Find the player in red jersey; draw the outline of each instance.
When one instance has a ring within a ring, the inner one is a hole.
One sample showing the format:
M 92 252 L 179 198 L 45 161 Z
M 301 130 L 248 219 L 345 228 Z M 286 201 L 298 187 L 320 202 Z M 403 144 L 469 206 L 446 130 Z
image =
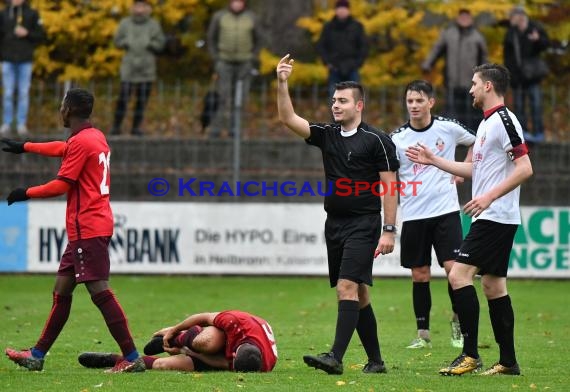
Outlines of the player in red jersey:
M 8 348 L 5 352 L 9 359 L 30 370 L 42 371 L 45 356 L 65 325 L 70 313 L 73 292 L 77 284 L 84 283 L 95 305 L 99 308 L 112 335 L 123 353 L 124 359 L 109 371 L 114 372 L 133 372 L 145 370 L 144 362 L 139 356 L 129 330 L 126 317 L 108 283 L 110 267 L 108 245 L 113 232 L 113 216 L 109 202 L 110 182 L 110 150 L 103 133 L 89 123 L 94 103 L 94 96 L 85 89 L 70 89 L 64 97 L 60 110 L 63 126 L 71 129 L 71 135 L 67 140 L 42 143 L 21 142 L 5 139 L 3 151 L 19 154 L 27 152 L 53 157 L 62 157 L 62 164 L 55 179 L 43 185 L 13 190 L 7 197 L 8 205 L 33 198 L 47 198 L 67 194 L 66 227 L 69 242 L 61 260 L 54 287 L 52 308 L 39 339 L 32 349 L 20 351 Z
M 201 313 L 192 315 L 175 326 L 167 327 L 156 332 L 151 340 L 145 347 L 145 354 L 150 354 L 143 358 L 147 369 L 189 371 L 218 370 L 230 370 L 247 372 L 270 372 L 274 367 L 278 357 L 274 334 L 268 322 L 257 316 L 242 311 L 230 310 L 221 312 Z M 106 353 L 84 353 L 79 356 L 79 362 L 84 366 L 94 368 L 110 367 L 122 359 L 118 354 Z M 156 357 L 150 355 L 162 353 L 166 351 L 173 356 L 167 357 Z

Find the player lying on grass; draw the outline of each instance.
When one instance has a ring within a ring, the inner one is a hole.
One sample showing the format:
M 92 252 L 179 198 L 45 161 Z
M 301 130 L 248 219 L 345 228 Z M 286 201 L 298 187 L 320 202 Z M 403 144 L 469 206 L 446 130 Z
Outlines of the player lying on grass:
M 143 359 L 147 369 L 187 371 L 228 370 L 247 372 L 268 372 L 273 369 L 277 360 L 277 350 L 274 336 L 271 328 L 267 321 L 246 312 L 234 310 L 219 312 L 194 314 L 174 326 L 164 328 L 154 333 L 153 337 L 144 348 L 145 355 Z M 80 354 L 78 360 L 83 366 L 91 368 L 101 368 L 114 366 L 116 362 L 122 360 L 121 355 L 110 353 L 88 353 Z M 158 357 L 153 355 L 168 352 L 171 357 Z

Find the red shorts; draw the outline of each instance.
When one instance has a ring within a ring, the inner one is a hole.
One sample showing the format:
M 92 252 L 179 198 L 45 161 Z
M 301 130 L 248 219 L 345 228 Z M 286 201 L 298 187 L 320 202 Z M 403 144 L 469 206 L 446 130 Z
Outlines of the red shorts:
M 62 276 L 74 276 L 77 284 L 90 281 L 108 280 L 110 271 L 110 262 L 108 246 L 110 241 L 110 237 L 97 237 L 69 242 L 63 255 L 60 264 L 57 275 Z

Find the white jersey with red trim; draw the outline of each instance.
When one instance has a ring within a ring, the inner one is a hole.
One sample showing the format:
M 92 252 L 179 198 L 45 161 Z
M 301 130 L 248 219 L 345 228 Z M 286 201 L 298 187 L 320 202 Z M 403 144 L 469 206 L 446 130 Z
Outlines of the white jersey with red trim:
M 439 116 L 432 116 L 432 120 L 427 127 L 420 129 L 415 129 L 408 122 L 390 135 L 397 149 L 397 156 L 400 163 L 399 178 L 405 185 L 400 195 L 400 201 L 402 212 L 402 221 L 406 221 L 431 218 L 460 210 L 456 186 L 452 175 L 433 166 L 413 163 L 406 157 L 405 152 L 407 148 L 420 143 L 427 146 L 437 155 L 449 160 L 454 160 L 457 145 L 471 146 L 475 140 L 474 132 L 455 120 Z
M 500 106 L 479 124 L 476 140 L 473 150 L 473 165 L 472 192 L 473 198 L 485 194 L 506 179 L 515 170 L 514 160 L 527 153 L 521 125 L 515 115 L 504 106 Z M 521 224 L 519 204 L 520 192 L 520 185 L 515 189 L 494 201 L 490 205 L 478 218 L 505 224 Z

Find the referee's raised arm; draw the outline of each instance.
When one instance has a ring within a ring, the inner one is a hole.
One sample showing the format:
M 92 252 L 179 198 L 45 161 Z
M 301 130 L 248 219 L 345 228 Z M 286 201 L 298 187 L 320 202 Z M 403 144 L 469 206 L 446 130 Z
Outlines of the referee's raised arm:
M 294 60 L 288 54 L 280 60 L 276 68 L 278 82 L 277 93 L 277 102 L 279 117 L 280 121 L 299 136 L 306 139 L 310 136 L 309 122 L 295 113 L 288 89 L 288 85 L 287 81 L 292 72 Z

